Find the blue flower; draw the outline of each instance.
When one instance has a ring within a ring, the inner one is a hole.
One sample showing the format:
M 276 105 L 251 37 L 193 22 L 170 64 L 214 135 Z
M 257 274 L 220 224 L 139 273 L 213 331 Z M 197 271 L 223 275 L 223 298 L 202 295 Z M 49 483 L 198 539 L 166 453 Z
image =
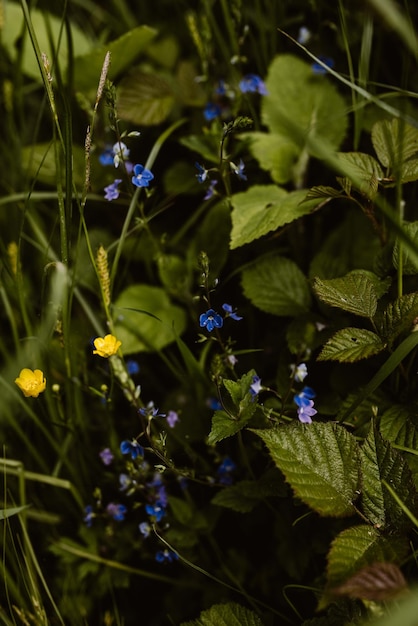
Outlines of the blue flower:
M 225 457 L 221 464 L 219 466 L 217 470 L 218 483 L 225 485 L 231 485 L 233 482 L 233 478 L 232 474 L 236 469 L 236 464 L 232 461 L 230 457 Z
M 210 333 L 215 327 L 220 329 L 223 325 L 223 318 L 217 313 L 213 309 L 209 309 L 207 312 L 200 315 L 200 326 L 205 327 Z
M 267 95 L 268 93 L 264 81 L 258 75 L 254 74 L 246 74 L 239 83 L 239 87 L 242 93 L 258 93 L 261 95 Z
M 128 441 L 130 440 L 123 440 L 120 445 L 120 451 L 125 455 L 130 454 L 132 460 L 136 459 L 139 456 L 144 457 L 144 451 L 141 445 L 140 446 L 136 440 Z
M 126 365 L 127 369 L 129 375 L 135 375 L 139 373 L 140 369 L 138 362 L 132 359 L 130 359 L 126 361 Z
M 316 74 L 325 74 L 327 73 L 327 69 L 323 67 L 320 63 L 316 62 L 312 64 L 312 71 Z M 332 58 L 321 55 L 317 58 L 324 64 L 330 68 L 334 68 L 334 61 Z
M 303 26 L 299 28 L 299 30 L 297 38 L 298 43 L 302 45 L 306 45 L 309 41 L 311 38 L 311 33 L 307 27 Z
M 261 379 L 258 375 L 254 375 L 252 379 L 252 382 L 250 386 L 250 392 L 254 399 L 258 394 L 259 394 L 262 388 Z
M 127 509 L 125 505 L 113 503 L 109 503 L 106 508 L 106 512 L 116 521 L 123 521 L 127 512 Z
M 168 562 L 170 563 L 179 559 L 178 554 L 170 550 L 166 549 L 164 550 L 158 551 L 155 556 L 155 560 L 160 563 Z
M 242 317 L 237 315 L 236 310 L 233 310 L 232 306 L 226 303 L 222 304 L 222 308 L 226 313 L 225 318 L 229 317 L 237 321 L 239 321 L 243 319 Z
M 311 424 L 312 422 L 311 417 L 317 413 L 316 409 L 313 408 L 314 404 L 313 400 L 309 400 L 308 403 L 298 407 L 297 413 L 299 420 L 303 423 Z
M 209 122 L 215 119 L 220 116 L 221 112 L 221 107 L 217 104 L 210 102 L 208 102 L 205 106 L 203 113 L 205 120 Z
M 90 504 L 85 507 L 85 514 L 86 514 L 83 520 L 86 524 L 86 526 L 90 528 L 92 526 L 93 518 L 95 517 L 95 513 L 93 512 L 93 508 Z
M 146 407 L 141 407 L 138 411 L 141 415 L 148 418 L 161 417 L 165 417 L 165 414 L 161 413 L 159 413 L 159 409 L 155 407 L 154 402 L 150 401 L 147 405 Z
M 119 475 L 120 491 L 125 491 L 131 486 L 132 482 L 132 481 L 128 474 L 122 473 Z
M 311 401 L 316 397 L 316 393 L 312 388 L 305 386 L 300 393 L 295 395 L 293 399 L 295 403 L 298 407 L 309 406 L 310 401 Z
M 142 535 L 146 538 L 150 535 L 152 529 L 149 523 L 147 522 L 143 522 L 139 524 L 139 530 Z
M 145 507 L 146 512 L 150 517 L 154 518 L 156 522 L 162 521 L 161 520 L 166 514 L 165 508 L 163 505 L 163 503 L 157 500 L 154 504 L 146 504 Z
M 217 398 L 213 397 L 211 397 L 207 399 L 206 403 L 208 407 L 212 410 L 216 411 L 217 410 L 222 410 L 222 405 Z
M 111 464 L 114 458 L 113 454 L 109 448 L 104 448 L 99 454 L 100 457 L 103 463 L 103 464 L 107 466 Z
M 195 166 L 197 169 L 199 173 L 195 175 L 199 183 L 204 183 L 207 178 L 208 170 L 207 170 L 197 162 L 195 162 Z
M 141 164 L 136 164 L 134 167 L 134 176 L 132 176 L 132 182 L 135 186 L 140 187 L 148 187 L 150 182 L 154 177 L 151 171 L 147 169 Z
M 203 199 L 206 200 L 210 199 L 211 198 L 215 195 L 216 191 L 215 190 L 215 186 L 216 186 L 218 182 L 216 179 L 212 179 L 209 186 Z
M 176 423 L 179 422 L 179 417 L 177 413 L 177 412 L 170 410 L 168 414 L 166 419 L 168 424 L 170 428 L 174 428 Z
M 215 89 L 215 93 L 218 95 L 225 96 L 227 93 L 228 86 L 224 79 L 220 79 L 216 88 Z
M 115 167 L 117 168 L 121 162 L 127 161 L 128 157 L 129 157 L 130 151 L 127 147 L 125 143 L 121 142 L 118 142 L 113 145 L 112 151 L 114 156 L 113 161 Z
M 105 196 L 104 196 L 106 200 L 110 201 L 114 200 L 118 198 L 120 193 L 118 187 L 118 186 L 122 181 L 122 179 L 115 179 L 113 183 L 109 185 L 104 188 L 105 194 Z
M 247 180 L 247 177 L 245 173 L 244 174 L 245 165 L 242 159 L 240 159 L 238 166 L 231 162 L 230 166 L 232 170 L 239 179 L 245 181 Z
M 112 147 L 113 146 L 107 145 L 104 150 L 99 156 L 99 162 L 104 166 L 113 165 L 114 163 L 114 155 Z

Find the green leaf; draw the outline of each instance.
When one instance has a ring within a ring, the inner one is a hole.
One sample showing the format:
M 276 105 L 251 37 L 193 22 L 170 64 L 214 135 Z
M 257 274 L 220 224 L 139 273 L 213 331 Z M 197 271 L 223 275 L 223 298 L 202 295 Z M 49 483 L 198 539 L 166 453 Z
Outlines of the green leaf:
M 340 308 L 346 311 L 363 317 L 372 318 L 376 311 L 378 298 L 375 286 L 375 281 L 370 277 L 370 273 L 358 271 L 354 271 L 342 277 L 328 280 L 314 279 L 313 289 L 321 300 L 332 306 Z M 375 279 L 379 280 L 376 275 Z
M 400 262 L 400 257 L 402 253 L 402 273 L 408 275 L 413 275 L 418 274 L 418 266 L 409 252 L 405 247 L 405 245 L 397 237 L 393 252 L 393 263 L 395 268 L 398 269 Z M 413 222 L 405 223 L 402 224 L 402 229 L 408 236 L 416 247 L 418 244 L 418 220 Z
M 269 134 L 257 131 L 249 133 L 244 133 L 240 136 L 248 142 L 250 151 L 259 164 L 261 168 L 269 172 L 274 182 L 279 184 L 284 184 L 292 180 L 294 173 L 294 169 L 300 154 L 300 149 L 298 145 L 288 138 L 276 133 Z
M 18 514 L 29 507 L 31 505 L 24 505 L 22 506 L 16 507 L 12 507 L 0 510 L 0 521 Z
M 228 508 L 237 512 L 244 513 L 250 512 L 257 505 L 266 498 L 276 496 L 284 497 L 287 493 L 287 488 L 284 484 L 282 479 L 280 482 L 272 472 L 269 472 L 258 481 L 244 480 L 227 487 L 219 491 L 212 500 L 212 504 Z
M 385 348 L 385 344 L 381 340 L 378 335 L 371 331 L 352 327 L 348 327 L 337 332 L 327 341 L 318 357 L 318 360 L 333 360 L 341 362 L 355 362 L 359 360 L 367 358 L 380 352 Z
M 145 25 L 141 25 L 125 33 L 117 39 L 100 46 L 96 46 L 90 51 L 86 53 L 81 49 L 75 48 L 77 55 L 74 61 L 74 80 L 76 89 L 83 92 L 96 91 L 98 85 L 105 56 L 109 50 L 111 54 L 111 62 L 108 73 L 108 79 L 113 81 L 124 71 L 131 67 L 133 63 L 140 53 L 145 49 L 148 44 L 157 34 L 156 30 Z
M 164 289 L 147 285 L 137 285 L 126 288 L 119 296 L 114 304 L 114 328 L 115 334 L 122 343 L 123 354 L 130 354 L 142 351 L 158 351 L 176 339 L 175 333 L 180 336 L 186 327 L 186 316 L 184 310 L 172 304 Z
M 197 231 L 188 248 L 188 256 L 189 262 L 195 267 L 199 255 L 203 250 L 209 258 L 210 280 L 217 279 L 228 258 L 229 250 L 229 239 L 231 227 L 230 209 L 226 201 L 222 200 L 211 207 L 199 224 Z
M 184 622 L 179 626 L 263 626 L 263 623 L 260 619 L 257 614 L 242 606 L 235 603 L 222 604 L 214 605 L 209 609 L 203 611 L 198 619 L 192 621 Z
M 137 70 L 132 72 L 120 81 L 117 92 L 117 111 L 121 119 L 131 122 L 133 124 L 144 126 L 157 125 L 165 121 L 170 114 L 176 101 L 175 94 L 172 87 L 166 77 L 144 72 L 140 70 Z
M 402 296 L 389 304 L 383 312 L 382 319 L 380 326 L 382 336 L 391 344 L 404 332 L 411 332 L 416 323 L 418 315 L 418 293 L 414 292 Z
M 161 254 L 157 260 L 158 271 L 161 282 L 166 288 L 170 295 L 174 295 L 181 296 L 188 293 L 188 289 L 190 285 L 191 279 L 187 271 L 187 265 L 184 259 L 177 255 L 171 254 Z
M 393 563 L 384 563 L 375 563 L 365 567 L 352 576 L 337 588 L 333 590 L 333 594 L 349 596 L 349 597 L 379 602 L 391 600 L 403 593 L 407 590 L 407 583 L 399 567 Z
M 384 177 L 383 171 L 378 162 L 370 155 L 358 152 L 348 152 L 346 153 L 338 153 L 338 159 L 344 169 L 344 173 L 358 190 L 368 198 L 372 199 L 377 195 L 379 181 Z
M 276 465 L 282 472 L 297 496 L 309 506 L 323 516 L 345 517 L 355 513 L 354 502 L 357 498 L 359 485 L 359 465 L 358 448 L 355 438 L 342 427 L 334 423 L 315 423 L 307 425 L 295 422 L 291 424 L 270 429 L 253 431 L 265 442 Z
M 400 453 L 392 448 L 389 442 L 385 440 L 372 424 L 367 438 L 361 447 L 360 454 L 362 466 L 362 505 L 364 514 L 376 528 L 388 527 L 392 530 L 401 530 L 410 527 L 410 521 L 396 502 L 385 488 L 381 481 L 388 482 L 406 506 L 414 511 L 418 503 L 418 499 L 413 480 L 412 474 L 406 462 Z
M 329 587 L 334 587 L 342 583 L 365 566 L 378 562 L 399 562 L 407 549 L 407 545 L 404 538 L 400 538 L 396 536 L 387 537 L 382 535 L 377 529 L 365 524 L 351 527 L 341 532 L 334 540 L 328 555 L 327 579 Z
M 278 256 L 269 256 L 260 259 L 242 272 L 242 282 L 244 294 L 256 307 L 265 312 L 280 316 L 294 316 L 307 312 L 311 304 L 311 296 L 307 279 L 299 268 L 292 260 Z
M 345 197 L 341 190 L 328 186 L 314 186 L 309 189 L 306 196 L 306 200 L 317 198 L 325 199 L 326 198 L 332 199 L 333 198 L 338 198 Z
M 406 161 L 418 153 L 418 129 L 408 124 L 401 120 L 395 118 L 391 120 L 381 120 L 375 123 L 372 129 L 371 137 L 374 148 L 379 159 L 382 164 L 393 172 L 398 168 Z
M 254 185 L 244 192 L 235 194 L 230 198 L 233 207 L 231 215 L 232 222 L 231 241 L 230 245 L 231 249 L 235 249 L 285 225 L 311 212 L 318 204 L 319 200 L 304 201 L 306 197 L 306 190 L 300 190 L 289 193 L 275 185 Z
M 53 143 L 42 143 L 31 145 L 23 148 L 21 152 L 21 158 L 23 167 L 26 171 L 27 175 L 33 180 L 55 187 L 57 183 L 57 162 L 55 154 L 55 148 Z M 79 146 L 72 144 L 73 183 L 81 188 L 85 182 L 85 150 Z M 64 164 L 62 170 L 59 174 L 62 181 L 64 178 Z M 61 153 L 61 146 L 57 146 L 60 153 Z
M 383 437 L 388 440 L 393 444 L 414 450 L 418 450 L 418 416 L 414 406 L 407 406 L 394 404 L 385 410 L 379 421 L 379 427 Z

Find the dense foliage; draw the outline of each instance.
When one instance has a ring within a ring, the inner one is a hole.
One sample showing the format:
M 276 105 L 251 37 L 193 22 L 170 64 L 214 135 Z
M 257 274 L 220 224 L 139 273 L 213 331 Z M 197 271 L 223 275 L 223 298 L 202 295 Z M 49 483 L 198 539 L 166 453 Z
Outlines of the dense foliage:
M 0 184 L 1 321 L 0 424 L 3 481 L 0 616 L 1 624 L 272 626 L 286 624 L 321 626 L 413 624 L 417 614 L 418 444 L 418 132 L 416 63 L 418 6 L 406 0 L 400 6 L 388 0 L 361 2 L 294 1 L 158 0 L 154 3 L 3 0 L 1 7 L 2 130 Z

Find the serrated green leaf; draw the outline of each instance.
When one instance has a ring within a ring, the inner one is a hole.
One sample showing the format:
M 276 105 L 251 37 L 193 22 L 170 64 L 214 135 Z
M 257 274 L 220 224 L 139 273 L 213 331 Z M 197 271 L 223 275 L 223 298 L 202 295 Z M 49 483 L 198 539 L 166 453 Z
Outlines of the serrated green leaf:
M 77 55 L 74 61 L 74 82 L 77 90 L 87 92 L 92 91 L 96 91 L 99 81 L 105 56 L 109 50 L 111 54 L 111 62 L 108 73 L 108 78 L 113 81 L 124 71 L 132 66 L 132 64 L 141 52 L 145 49 L 148 44 L 157 34 L 156 30 L 145 25 L 141 25 L 125 33 L 117 39 L 100 46 L 96 46 L 89 52 L 83 54 L 83 50 L 77 50 Z
M 231 509 L 237 512 L 244 513 L 250 512 L 254 507 L 267 497 L 280 496 L 285 496 L 287 492 L 287 488 L 282 481 L 273 478 L 271 472 L 257 481 L 248 481 L 250 480 L 241 481 L 231 486 L 226 487 L 218 492 L 212 500 L 212 504 Z
M 180 307 L 173 305 L 164 289 L 147 285 L 131 285 L 121 293 L 114 304 L 113 310 L 114 314 L 114 328 L 115 334 L 122 343 L 122 349 L 125 355 L 137 352 L 159 350 L 175 340 L 176 336 L 182 334 L 186 326 L 186 314 Z
M 400 257 L 402 253 L 402 273 L 408 275 L 413 275 L 418 274 L 418 266 L 413 259 L 411 255 L 402 242 L 401 243 L 397 237 L 393 251 L 393 263 L 395 268 L 399 269 Z M 405 223 L 401 224 L 404 231 L 412 241 L 415 246 L 418 246 L 418 220 L 413 222 Z
M 380 161 L 385 167 L 389 168 L 392 172 L 401 166 L 401 164 L 409 159 L 418 152 L 418 129 L 398 119 L 380 120 L 373 125 L 371 135 L 373 146 Z
M 280 316 L 294 316 L 307 312 L 311 304 L 311 296 L 307 279 L 299 268 L 292 260 L 278 256 L 269 256 L 258 260 L 242 272 L 242 282 L 244 294 L 256 307 L 265 312 Z
M 418 158 L 414 157 L 409 159 L 402 164 L 401 179 L 402 183 L 412 182 L 418 180 Z
M 263 623 L 260 619 L 257 614 L 242 606 L 235 603 L 214 605 L 201 613 L 199 618 L 195 620 L 181 623 L 181 626 L 263 626 Z
M 253 431 L 265 442 L 276 465 L 282 472 L 297 496 L 309 506 L 320 514 L 326 516 L 342 517 L 355 514 L 354 502 L 357 498 L 359 485 L 359 472 L 358 449 L 355 438 L 342 427 L 333 423 L 315 423 L 307 425 L 296 423 L 271 429 Z
M 395 404 L 386 409 L 379 420 L 379 427 L 383 437 L 388 440 L 393 444 L 413 450 L 418 450 L 418 414 L 413 406 L 407 407 L 403 405 L 397 405 Z
M 393 563 L 375 563 L 364 567 L 337 588 L 333 590 L 334 594 L 347 596 L 355 598 L 379 602 L 391 600 L 403 593 L 407 590 L 407 583 L 399 567 Z
M 338 153 L 338 159 L 344 169 L 345 176 L 348 177 L 355 187 L 368 198 L 372 199 L 377 195 L 379 181 L 383 178 L 384 174 L 382 169 L 377 161 L 370 155 L 358 152 L 347 152 L 345 153 Z
M 336 587 L 365 566 L 378 562 L 400 562 L 407 546 L 404 539 L 397 536 L 385 537 L 375 528 L 369 525 L 357 525 L 349 528 L 341 532 L 334 540 L 328 555 L 327 578 L 329 587 Z
M 402 510 L 385 488 L 381 481 L 387 481 L 408 508 L 415 510 L 418 500 L 411 472 L 406 462 L 400 453 L 392 448 L 389 442 L 385 440 L 372 424 L 367 438 L 362 445 L 360 452 L 362 467 L 362 505 L 364 514 L 374 526 L 401 530 L 410 526 L 410 522 Z
M 248 141 L 250 151 L 259 164 L 261 168 L 269 172 L 273 181 L 280 185 L 288 182 L 293 179 L 295 165 L 300 155 L 300 147 L 292 140 L 277 133 L 264 133 L 259 131 L 255 131 L 250 133 L 243 133 L 242 138 Z
M 255 412 L 258 404 L 254 403 L 249 404 L 240 412 L 239 416 L 227 413 L 226 411 L 220 410 L 215 411 L 212 420 L 212 427 L 208 437 L 208 443 L 211 445 L 231 436 L 232 436 L 241 430 L 249 421 Z
M 382 335 L 390 344 L 402 333 L 412 331 L 418 317 L 418 293 L 414 292 L 402 296 L 389 304 L 383 312 L 382 318 L 380 326 Z
M 144 126 L 158 125 L 165 121 L 170 114 L 174 106 L 176 99 L 173 89 L 166 77 L 144 72 L 140 70 L 137 70 L 132 72 L 120 81 L 117 92 L 117 109 L 119 117 L 134 124 Z
M 346 311 L 363 317 L 372 318 L 376 311 L 378 299 L 374 281 L 370 278 L 369 273 L 357 271 L 354 271 L 342 277 L 328 280 L 314 279 L 313 288 L 320 299 L 329 305 L 340 308 Z
M 307 193 L 306 199 L 322 198 L 320 199 L 328 198 L 332 198 L 345 197 L 341 192 L 341 190 L 328 186 L 314 186 L 309 189 Z
M 359 360 L 367 358 L 380 352 L 385 348 L 385 345 L 376 333 L 368 330 L 351 327 L 342 330 L 338 331 L 327 341 L 318 357 L 318 360 L 333 360 L 341 362 L 355 362 Z
M 235 194 L 231 197 L 232 209 L 231 217 L 232 221 L 231 241 L 230 246 L 232 250 L 252 241 L 293 221 L 304 215 L 308 214 L 319 204 L 318 200 L 305 201 L 307 192 L 303 190 L 294 191 L 289 193 L 275 185 L 254 185 L 244 192 Z

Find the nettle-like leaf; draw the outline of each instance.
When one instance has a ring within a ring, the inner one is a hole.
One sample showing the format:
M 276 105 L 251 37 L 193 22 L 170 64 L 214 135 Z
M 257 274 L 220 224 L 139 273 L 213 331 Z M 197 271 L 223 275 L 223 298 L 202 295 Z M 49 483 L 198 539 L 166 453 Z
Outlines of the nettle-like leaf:
M 235 194 L 231 197 L 232 209 L 231 217 L 232 225 L 230 248 L 235 249 L 285 225 L 313 211 L 318 204 L 319 200 L 304 201 L 306 197 L 306 190 L 301 190 L 289 192 L 275 185 L 254 185 L 246 191 Z
M 263 623 L 255 612 L 235 603 L 222 604 L 214 605 L 209 609 L 203 611 L 200 615 L 198 619 L 182 623 L 181 626 L 263 626 Z
M 396 405 L 392 405 L 384 411 L 379 421 L 379 428 L 384 438 L 388 440 L 394 445 L 398 446 L 406 450 L 403 454 L 409 465 L 413 473 L 415 485 L 418 485 L 418 459 L 416 452 L 418 449 L 418 412 L 416 407 L 412 406 Z M 411 453 L 407 452 L 409 449 Z
M 418 267 L 412 256 L 401 241 L 397 238 L 393 251 L 393 263 L 395 268 L 398 269 L 401 261 L 402 263 L 402 273 L 408 275 L 413 275 L 418 274 Z M 416 248 L 418 248 L 418 221 L 406 223 L 401 224 L 404 231 L 413 243 Z M 401 260 L 401 254 L 402 256 L 402 261 Z
M 400 569 L 395 563 L 375 563 L 365 567 L 358 571 L 341 585 L 333 590 L 333 594 L 348 596 L 352 598 L 364 599 L 379 602 L 390 600 L 404 593 L 407 588 L 407 583 Z
M 372 423 L 368 436 L 361 447 L 360 454 L 362 469 L 362 508 L 365 516 L 378 528 L 387 528 L 401 530 L 410 526 L 410 521 L 399 505 L 384 486 L 383 481 L 388 482 L 404 504 L 411 510 L 415 510 L 418 503 L 418 499 L 411 471 L 402 455 L 391 446 L 389 442 L 385 440 Z
M 397 535 L 387 536 L 382 535 L 379 530 L 369 525 L 364 524 L 351 527 L 341 532 L 333 541 L 328 555 L 327 576 L 328 587 L 333 588 L 341 584 L 363 568 L 377 562 L 399 562 L 407 551 L 408 547 L 406 539 Z
M 280 473 L 276 470 L 269 472 L 256 481 L 245 480 L 224 488 L 217 493 L 212 500 L 212 504 L 224 507 L 242 513 L 247 513 L 254 509 L 260 502 L 269 497 L 285 497 L 288 493 L 288 488 L 284 483 Z
M 358 152 L 347 152 L 345 153 L 338 153 L 338 159 L 343 169 L 345 178 L 348 178 L 357 189 L 368 198 L 372 199 L 377 195 L 379 181 L 383 178 L 384 174 L 382 169 L 377 160 L 370 155 Z
M 340 308 L 346 311 L 369 319 L 373 317 L 376 311 L 378 299 L 378 293 L 376 288 L 379 278 L 370 272 L 355 270 L 342 277 L 328 280 L 314 279 L 313 288 L 318 297 L 324 302 L 332 306 Z
M 249 421 L 254 414 L 257 408 L 257 403 L 254 399 L 253 395 L 250 391 L 250 387 L 256 370 L 251 370 L 237 381 L 226 379 L 223 380 L 223 385 L 228 392 L 229 399 L 223 398 L 225 410 L 216 410 L 212 419 L 212 427 L 207 441 L 211 444 L 216 443 L 239 432 Z
M 114 304 L 113 310 L 114 314 L 114 333 L 122 343 L 122 349 L 125 355 L 143 351 L 152 351 L 161 349 L 176 339 L 176 335 L 181 335 L 186 327 L 186 315 L 183 309 L 172 304 L 165 290 L 161 288 L 147 285 L 131 285 L 121 293 Z
M 270 65 L 266 81 L 268 95 L 263 97 L 261 105 L 262 120 L 271 132 L 264 134 L 248 135 L 251 150 L 261 167 L 269 171 L 274 181 L 283 184 L 292 180 L 298 185 L 302 179 L 308 162 L 309 154 L 313 154 L 310 140 L 319 137 L 329 145 L 330 149 L 337 149 L 345 136 L 347 124 L 347 113 L 344 101 L 335 88 L 325 77 L 315 75 L 312 71 L 311 65 L 291 54 L 282 54 L 274 59 Z
M 342 362 L 355 362 L 372 356 L 384 350 L 385 345 L 377 334 L 369 330 L 352 327 L 348 327 L 337 332 L 327 341 L 318 357 L 318 360 L 332 360 Z
M 389 304 L 383 312 L 381 319 L 380 326 L 381 334 L 391 345 L 402 333 L 411 331 L 413 327 L 416 323 L 418 318 L 418 292 L 413 292 L 402 296 Z
M 355 513 L 354 502 L 359 494 L 359 463 L 358 448 L 355 438 L 340 425 L 333 423 L 315 423 L 307 425 L 295 422 L 289 425 L 281 426 L 270 429 L 253 431 L 265 442 L 276 465 L 283 473 L 296 496 L 321 515 L 339 517 L 349 516 Z
M 131 72 L 119 82 L 117 93 L 117 111 L 121 119 L 125 120 L 137 125 L 146 126 L 156 125 L 165 121 L 170 114 L 176 102 L 176 95 L 170 82 L 168 76 L 145 72 L 141 70 L 136 70 Z
M 245 296 L 258 308 L 265 312 L 280 316 L 294 316 L 307 312 L 311 304 L 311 295 L 307 279 L 297 265 L 292 260 L 279 256 L 262 257 L 242 272 L 242 283 Z
M 400 172 L 402 182 L 409 182 L 418 179 L 418 161 L 417 157 L 418 149 L 418 129 L 408 124 L 401 120 L 395 118 L 391 120 L 382 120 L 375 123 L 372 129 L 371 137 L 373 145 L 380 162 L 394 174 Z

